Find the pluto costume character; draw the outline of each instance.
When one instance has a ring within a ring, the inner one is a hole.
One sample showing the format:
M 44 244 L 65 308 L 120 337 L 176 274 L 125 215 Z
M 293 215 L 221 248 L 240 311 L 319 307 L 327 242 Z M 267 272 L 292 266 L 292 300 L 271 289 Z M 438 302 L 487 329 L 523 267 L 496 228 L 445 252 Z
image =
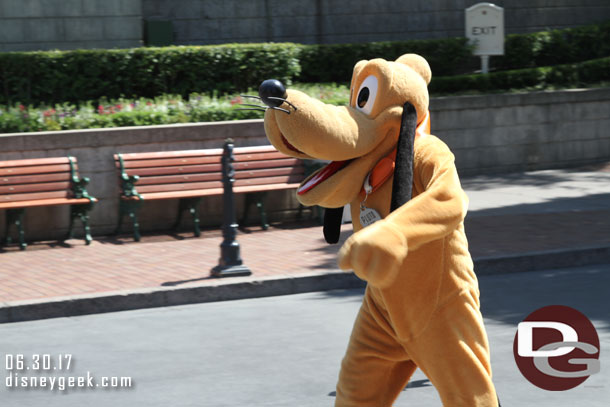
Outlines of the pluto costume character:
M 342 269 L 351 269 L 368 284 L 342 365 L 337 386 L 336 406 L 371 407 L 391 406 L 418 366 L 435 386 L 445 406 L 489 407 L 498 405 L 491 375 L 488 341 L 479 309 L 479 293 L 463 225 L 468 203 L 459 181 L 453 155 L 444 143 L 429 133 L 428 90 L 431 74 L 429 64 L 419 55 L 407 54 L 392 62 L 379 59 L 358 62 L 354 68 L 349 106 L 339 107 L 325 104 L 295 90 L 286 91 L 278 81 L 264 81 L 259 94 L 268 107 L 264 121 L 267 137 L 279 151 L 297 158 L 331 160 L 329 164 L 305 180 L 297 191 L 299 201 L 306 205 L 340 208 L 350 202 L 354 233 L 340 249 L 339 264 Z M 338 241 L 341 209 L 326 210 L 324 231 L 327 241 Z

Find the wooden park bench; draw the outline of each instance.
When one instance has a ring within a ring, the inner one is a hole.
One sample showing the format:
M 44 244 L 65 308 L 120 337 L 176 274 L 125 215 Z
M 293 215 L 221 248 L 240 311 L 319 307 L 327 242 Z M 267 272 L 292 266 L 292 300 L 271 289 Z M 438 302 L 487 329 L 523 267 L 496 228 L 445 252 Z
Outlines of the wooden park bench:
M 140 235 L 137 215 L 138 209 L 143 201 L 171 199 L 179 199 L 178 216 L 174 227 L 178 227 L 184 212 L 188 210 L 192 214 L 195 236 L 200 236 L 198 205 L 203 197 L 223 194 L 222 171 L 221 161 L 223 149 L 214 149 L 118 154 L 114 156 L 119 175 L 120 189 L 120 209 L 117 233 L 121 231 L 123 217 L 129 216 L 133 223 L 135 240 L 139 241 Z M 295 189 L 305 177 L 305 168 L 302 160 L 286 156 L 278 151 L 272 146 L 234 148 L 234 176 L 233 193 L 247 193 L 242 224 L 246 222 L 249 209 L 254 203 L 259 208 L 263 230 L 268 228 L 264 202 L 265 193 L 272 190 Z
M 24 216 L 26 208 L 65 205 L 70 205 L 71 209 L 68 238 L 72 238 L 72 232 L 75 219 L 80 219 L 84 225 L 85 233 L 85 240 L 88 245 L 91 241 L 88 213 L 97 200 L 87 193 L 86 187 L 89 182 L 87 177 L 79 178 L 76 157 L 57 157 L 55 158 L 46 158 L 4 161 L 0 161 L 0 209 L 6 209 L 5 243 L 9 245 L 12 241 L 10 234 L 10 227 L 14 225 L 17 227 L 20 249 L 24 251 L 26 247 L 23 224 Z

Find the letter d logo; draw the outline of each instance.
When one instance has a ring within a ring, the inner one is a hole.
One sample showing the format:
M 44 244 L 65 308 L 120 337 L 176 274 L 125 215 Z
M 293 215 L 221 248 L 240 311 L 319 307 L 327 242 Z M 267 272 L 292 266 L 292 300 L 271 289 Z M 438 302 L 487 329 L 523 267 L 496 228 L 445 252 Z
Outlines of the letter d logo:
M 561 342 L 578 342 L 578 334 L 572 327 L 566 324 L 558 322 L 540 321 L 525 321 L 518 324 L 518 355 L 522 357 L 556 357 L 565 355 L 574 350 L 574 346 L 567 346 L 558 348 L 554 350 L 533 350 L 533 334 L 534 328 L 540 328 L 553 329 L 560 332 L 562 336 Z
M 515 360 L 519 369 L 525 378 L 533 384 L 545 390 L 559 391 L 573 388 L 581 384 L 591 375 L 600 371 L 599 360 L 600 341 L 595 328 L 585 315 L 570 307 L 555 305 L 541 308 L 528 315 L 523 322 L 519 323 L 513 346 Z

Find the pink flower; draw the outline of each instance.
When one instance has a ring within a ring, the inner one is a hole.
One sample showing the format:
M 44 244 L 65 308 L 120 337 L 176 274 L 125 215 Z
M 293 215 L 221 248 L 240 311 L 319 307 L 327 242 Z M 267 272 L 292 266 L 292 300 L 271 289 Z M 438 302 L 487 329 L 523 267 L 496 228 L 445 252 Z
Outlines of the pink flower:
M 230 101 L 231 105 L 239 104 L 243 101 L 242 100 L 241 96 L 238 96 L 234 98 Z

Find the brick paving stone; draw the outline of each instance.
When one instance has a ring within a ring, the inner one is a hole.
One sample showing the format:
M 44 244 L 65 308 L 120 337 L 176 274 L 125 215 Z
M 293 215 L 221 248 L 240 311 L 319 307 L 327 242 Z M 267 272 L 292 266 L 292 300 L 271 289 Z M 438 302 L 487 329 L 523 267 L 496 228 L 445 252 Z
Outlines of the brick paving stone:
M 79 239 L 70 240 L 60 244 L 56 242 L 37 242 L 28 246 L 27 251 L 19 251 L 15 245 L 0 250 L 0 302 L 44 299 L 54 297 L 142 289 L 166 286 L 215 285 L 264 278 L 319 273 L 338 269 L 336 256 L 341 244 L 352 232 L 351 224 L 343 225 L 340 244 L 328 245 L 323 241 L 322 228 L 310 219 L 301 223 L 274 225 L 266 232 L 255 226 L 238 232 L 242 260 L 253 272 L 252 277 L 219 279 L 210 277 L 210 270 L 218 263 L 222 238 L 221 230 L 203 230 L 201 238 L 193 238 L 190 232 L 166 234 L 144 234 L 141 242 L 134 242 L 130 236 L 98 237 L 88 247 Z M 564 206 L 559 212 L 547 211 L 540 213 L 508 213 L 483 210 L 466 217 L 466 230 L 472 255 L 476 258 L 560 249 L 570 249 L 597 246 L 610 246 L 610 201 L 606 210 L 604 200 L 597 200 L 603 204 L 583 210 L 573 210 Z M 583 169 L 596 172 L 583 173 L 580 178 L 586 180 L 600 173 L 597 183 L 603 190 L 588 193 L 603 194 L 607 189 L 610 163 Z M 485 179 L 478 185 L 476 179 L 469 182 L 470 188 L 484 190 L 489 180 Z M 533 177 L 544 177 L 540 181 L 532 177 L 531 182 L 553 182 L 547 173 L 538 173 Z M 569 179 L 564 172 L 555 185 L 561 185 L 563 178 Z
M 200 239 L 187 237 L 178 240 L 162 235 L 146 237 L 138 243 L 123 239 L 97 239 L 89 246 L 68 242 L 68 247 L 37 244 L 34 250 L 18 251 L 6 251 L 0 254 L 0 302 L 4 302 L 62 296 L 155 287 L 195 284 L 224 284 L 235 280 L 210 278 L 209 272 L 217 264 L 222 240 L 218 233 L 206 231 Z M 592 211 L 581 213 L 561 213 L 467 217 L 466 229 L 473 256 L 492 256 L 561 248 L 587 247 L 594 245 L 610 244 L 610 211 Z M 296 275 L 313 271 L 337 270 L 336 255 L 341 244 L 327 245 L 323 240 L 321 227 L 310 223 L 272 228 L 266 231 L 254 230 L 249 233 L 238 233 L 243 262 L 254 272 L 251 278 Z M 342 226 L 342 242 L 353 232 L 350 224 Z

